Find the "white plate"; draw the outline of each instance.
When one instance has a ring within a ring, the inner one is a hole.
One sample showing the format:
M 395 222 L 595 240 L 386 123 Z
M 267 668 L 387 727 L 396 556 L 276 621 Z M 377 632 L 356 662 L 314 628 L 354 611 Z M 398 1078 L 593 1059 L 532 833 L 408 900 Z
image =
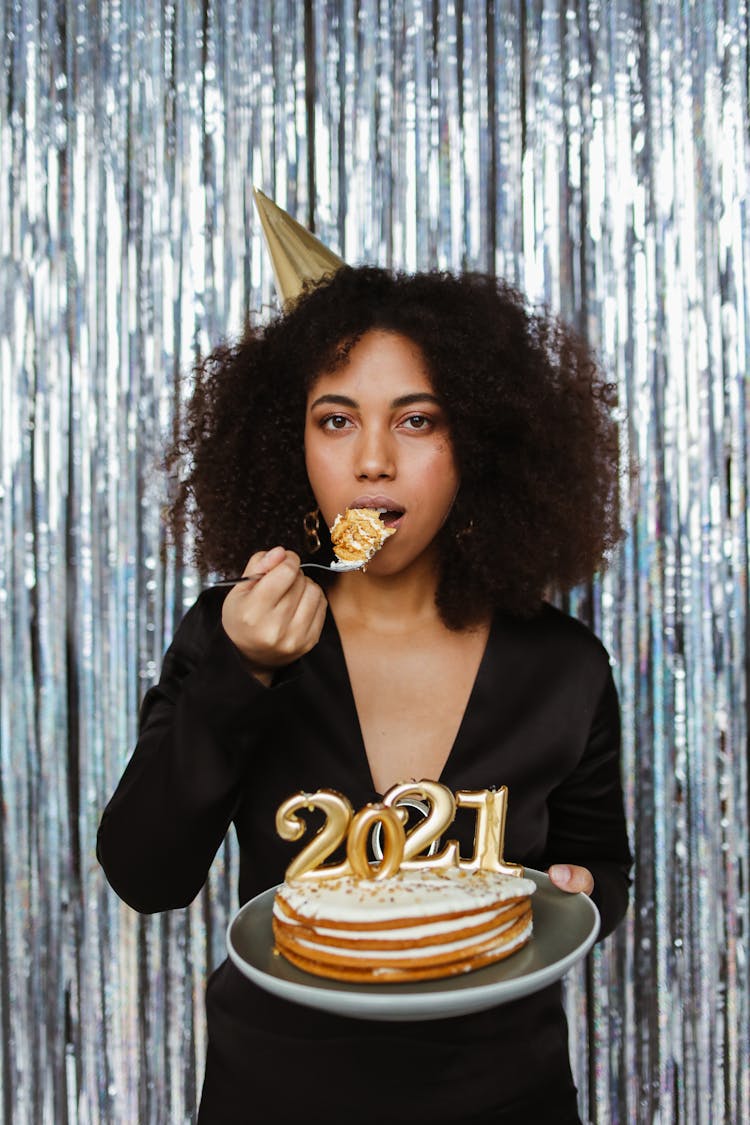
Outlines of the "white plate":
M 593 945 L 601 923 L 596 905 L 584 894 L 571 895 L 554 888 L 546 874 L 527 868 L 523 873 L 537 884 L 533 898 L 534 936 L 521 951 L 495 964 L 455 977 L 410 984 L 356 984 L 313 976 L 291 964 L 275 952 L 271 921 L 275 887 L 262 893 L 243 906 L 228 925 L 227 940 L 229 956 L 241 972 L 259 986 L 283 999 L 348 1017 L 378 1020 L 426 1020 L 469 1014 L 514 1000 L 539 990 L 561 978 Z

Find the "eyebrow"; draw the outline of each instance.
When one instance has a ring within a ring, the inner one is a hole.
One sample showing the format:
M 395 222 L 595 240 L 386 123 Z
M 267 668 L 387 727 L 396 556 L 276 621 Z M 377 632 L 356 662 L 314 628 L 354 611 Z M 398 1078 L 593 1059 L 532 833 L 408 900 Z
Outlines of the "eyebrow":
M 436 396 L 427 392 L 415 392 L 395 398 L 390 404 L 392 408 L 397 408 L 411 405 L 422 402 L 430 402 L 442 408 L 442 401 Z M 358 409 L 360 404 L 355 400 L 346 396 L 334 394 L 327 394 L 319 397 L 311 403 L 310 409 L 323 405 L 338 405 Z

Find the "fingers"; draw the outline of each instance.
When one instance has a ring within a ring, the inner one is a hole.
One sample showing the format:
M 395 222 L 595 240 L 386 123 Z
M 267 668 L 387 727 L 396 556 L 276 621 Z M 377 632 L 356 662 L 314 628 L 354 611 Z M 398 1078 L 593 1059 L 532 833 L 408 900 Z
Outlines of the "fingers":
M 260 552 L 249 558 L 244 575 L 262 575 L 258 582 L 236 585 L 223 602 L 222 621 L 225 632 L 249 662 L 253 671 L 272 670 L 289 663 L 310 650 L 317 643 L 324 621 L 327 603 L 319 586 L 306 577 L 300 568 L 300 560 L 296 554 L 281 547 L 276 547 L 267 552 Z
M 243 572 L 244 576 L 262 576 L 262 580 L 255 583 L 239 584 L 234 590 L 241 596 L 253 595 L 256 589 L 263 592 L 254 600 L 261 602 L 267 607 L 271 607 L 280 601 L 292 587 L 296 579 L 303 577 L 300 567 L 300 559 L 294 552 L 286 550 L 282 547 L 275 547 L 267 552 L 260 552 L 250 557 Z
M 236 584 L 226 599 L 224 605 L 226 613 L 231 616 L 248 610 L 257 614 L 266 614 L 279 605 L 296 586 L 296 594 L 285 607 L 293 610 L 301 597 L 304 586 L 304 576 L 300 568 L 300 560 L 296 554 L 281 547 L 275 547 L 269 551 L 256 553 L 248 560 L 242 576 L 257 578 L 258 581 Z
M 320 588 L 311 580 L 305 577 L 303 595 L 298 606 L 296 616 L 300 632 L 300 640 L 298 656 L 310 651 L 317 642 L 323 627 L 327 610 L 327 601 Z
M 245 576 L 267 573 L 285 559 L 287 552 L 283 547 L 278 546 L 266 551 L 257 552 L 251 556 L 242 573 Z
M 552 883 L 560 889 L 568 893 L 581 893 L 590 894 L 594 887 L 594 880 L 590 871 L 584 867 L 574 865 L 556 864 L 549 868 L 548 875 Z

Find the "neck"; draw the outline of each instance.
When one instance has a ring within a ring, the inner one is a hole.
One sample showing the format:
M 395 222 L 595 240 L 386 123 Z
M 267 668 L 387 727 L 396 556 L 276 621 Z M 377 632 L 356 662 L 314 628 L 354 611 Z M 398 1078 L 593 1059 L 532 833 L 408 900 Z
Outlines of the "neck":
M 404 633 L 418 625 L 439 620 L 439 616 L 435 602 L 438 579 L 436 558 L 423 555 L 405 570 L 393 575 L 377 575 L 370 571 L 340 574 L 327 597 L 337 620 L 347 620 L 379 632 Z

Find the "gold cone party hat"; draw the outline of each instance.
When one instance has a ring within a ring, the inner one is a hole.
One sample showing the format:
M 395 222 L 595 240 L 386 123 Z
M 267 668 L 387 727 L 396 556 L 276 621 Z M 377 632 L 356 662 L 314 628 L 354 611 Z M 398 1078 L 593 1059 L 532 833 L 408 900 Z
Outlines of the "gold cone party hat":
M 299 223 L 258 189 L 254 189 L 255 204 L 259 215 L 266 245 L 271 259 L 278 295 L 283 305 L 292 301 L 301 293 L 305 282 L 317 282 L 334 273 L 345 263 Z

